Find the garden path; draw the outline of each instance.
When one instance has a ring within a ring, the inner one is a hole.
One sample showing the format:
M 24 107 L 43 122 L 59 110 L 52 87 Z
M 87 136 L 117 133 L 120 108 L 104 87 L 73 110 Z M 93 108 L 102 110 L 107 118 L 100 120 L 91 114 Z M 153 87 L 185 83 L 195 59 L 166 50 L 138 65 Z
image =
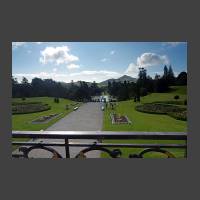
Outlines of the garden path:
M 66 116 L 45 130 L 50 131 L 99 131 L 102 129 L 103 119 L 103 113 L 101 109 L 101 107 L 102 103 L 98 102 L 88 102 L 90 103 L 86 103 L 79 107 L 79 109 L 70 113 Z M 32 157 L 47 157 L 49 153 L 43 150 L 35 150 L 29 154 Z M 84 147 L 70 147 L 70 157 L 72 158 L 76 156 Z M 89 158 L 96 158 L 100 157 L 100 151 L 91 151 L 85 155 Z M 92 139 L 88 140 L 84 139 L 79 140 L 71 139 L 70 142 L 78 142 L 93 143 L 97 141 Z M 50 142 L 54 141 L 54 142 L 58 141 L 59 142 L 64 142 L 64 140 L 62 139 L 54 139 L 56 140 L 48 139 L 39 139 L 34 141 Z M 63 156 L 61 157 L 65 157 L 65 148 L 63 147 L 53 147 L 58 152 Z

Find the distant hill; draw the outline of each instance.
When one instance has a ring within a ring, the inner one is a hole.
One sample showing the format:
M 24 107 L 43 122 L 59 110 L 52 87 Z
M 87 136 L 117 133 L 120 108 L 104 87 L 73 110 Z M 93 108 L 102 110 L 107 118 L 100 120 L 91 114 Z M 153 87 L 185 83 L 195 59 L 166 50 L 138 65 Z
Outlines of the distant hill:
M 123 81 L 136 82 L 137 80 L 137 79 L 130 76 L 124 75 L 122 77 L 115 79 L 109 79 L 99 83 L 99 85 L 107 85 L 108 83 L 108 81 L 113 82 L 113 81 L 118 82 L 125 82 Z
M 113 81 L 120 82 L 128 81 L 131 82 L 136 82 L 137 80 L 137 79 L 130 76 L 124 75 L 119 78 L 115 79 L 114 78 L 103 81 L 97 84 L 100 86 L 103 86 L 108 84 L 108 81 L 113 82 Z M 63 85 L 65 87 L 69 87 L 71 83 L 61 82 L 60 81 L 61 85 Z M 76 81 L 78 82 L 74 82 L 75 85 L 80 85 L 80 81 Z M 85 82 L 90 86 L 92 83 L 93 82 Z

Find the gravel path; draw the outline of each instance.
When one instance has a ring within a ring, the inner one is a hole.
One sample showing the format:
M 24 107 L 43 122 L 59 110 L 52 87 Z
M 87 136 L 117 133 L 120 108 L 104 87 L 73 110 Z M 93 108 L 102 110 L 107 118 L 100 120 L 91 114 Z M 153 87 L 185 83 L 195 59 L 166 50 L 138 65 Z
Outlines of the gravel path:
M 50 131 L 97 131 L 102 130 L 103 117 L 103 113 L 101 110 L 101 103 L 97 103 L 89 102 L 91 103 L 86 103 L 82 105 L 79 109 L 70 113 L 69 114 L 47 129 L 45 130 Z M 32 157 L 46 157 L 49 153 L 43 150 L 35 150 L 29 155 Z M 72 158 L 76 156 L 84 147 L 70 147 L 70 157 Z M 100 157 L 100 151 L 92 151 L 85 155 L 89 158 L 96 158 Z M 65 157 L 65 148 L 63 147 L 52 147 L 56 150 L 64 157 Z M 74 140 L 70 140 L 70 142 L 78 142 L 93 143 L 97 141 L 95 140 L 85 140 L 87 139 L 78 140 L 72 139 Z M 51 139 L 38 139 L 37 141 L 49 142 L 56 141 L 60 141 L 64 142 L 64 140 L 60 139 L 53 140 Z M 14 153 L 17 153 L 17 149 L 16 152 Z

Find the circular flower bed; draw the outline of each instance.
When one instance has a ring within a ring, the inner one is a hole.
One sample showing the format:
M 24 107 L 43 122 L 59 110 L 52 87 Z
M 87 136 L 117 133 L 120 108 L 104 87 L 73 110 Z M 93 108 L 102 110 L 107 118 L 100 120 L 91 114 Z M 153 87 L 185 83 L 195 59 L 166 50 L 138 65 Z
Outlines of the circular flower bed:
M 170 116 L 179 120 L 187 120 L 187 114 L 186 107 L 182 107 L 174 105 L 159 103 L 147 103 L 142 105 L 138 105 L 134 108 L 138 111 L 147 113 L 156 114 L 166 114 Z
M 38 112 L 45 111 L 51 109 L 51 108 L 48 104 L 44 104 L 41 102 L 16 102 L 12 104 L 12 113 L 15 114 L 24 114 Z

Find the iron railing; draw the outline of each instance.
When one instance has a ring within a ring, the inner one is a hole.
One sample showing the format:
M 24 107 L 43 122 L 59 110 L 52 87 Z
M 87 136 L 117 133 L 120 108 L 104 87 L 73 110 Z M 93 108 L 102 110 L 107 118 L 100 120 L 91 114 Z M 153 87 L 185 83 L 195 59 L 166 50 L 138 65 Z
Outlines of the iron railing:
M 187 133 L 181 132 L 122 132 L 100 131 L 12 131 L 12 138 L 19 138 L 18 140 L 13 140 L 12 145 L 17 146 L 18 150 L 17 154 L 15 149 L 12 154 L 12 157 L 17 158 L 30 158 L 29 154 L 32 150 L 37 149 L 42 149 L 50 152 L 53 154 L 52 158 L 64 158 L 54 147 L 65 147 L 65 157 L 70 159 L 70 147 L 83 147 L 80 152 L 77 153 L 76 158 L 86 157 L 86 153 L 91 151 L 98 150 L 107 153 L 110 157 L 115 158 L 123 157 L 122 152 L 119 148 L 141 148 L 140 152 L 136 154 L 130 154 L 128 158 L 143 158 L 145 153 L 154 152 L 158 152 L 164 154 L 169 158 L 176 157 L 168 150 L 175 148 L 184 149 L 184 157 L 187 157 Z M 135 140 L 165 140 L 165 143 L 146 143 L 142 144 L 136 143 L 105 143 L 105 141 L 114 140 L 120 140 L 120 142 L 127 139 L 132 141 Z M 75 139 L 95 139 L 96 142 L 90 143 L 76 142 Z M 49 139 L 48 142 L 40 142 L 35 139 Z M 30 141 L 20 141 L 20 138 L 26 138 L 33 139 Z M 183 140 L 186 141 L 182 144 L 177 143 L 177 140 Z M 63 139 L 63 142 L 55 142 L 54 139 Z M 70 142 L 70 139 L 73 139 L 73 142 Z M 166 142 L 170 140 L 170 144 Z M 172 145 L 171 141 L 175 141 Z M 50 139 L 53 142 L 49 142 Z

